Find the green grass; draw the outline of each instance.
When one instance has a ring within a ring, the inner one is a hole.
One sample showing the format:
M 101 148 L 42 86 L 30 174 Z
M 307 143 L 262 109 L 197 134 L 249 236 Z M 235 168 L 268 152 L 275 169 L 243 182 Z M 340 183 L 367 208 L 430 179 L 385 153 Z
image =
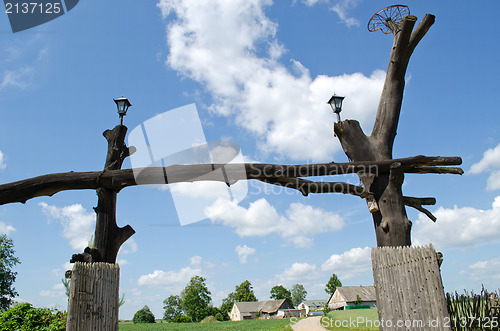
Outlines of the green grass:
M 274 319 L 270 320 L 258 320 L 232 321 L 208 323 L 160 323 L 158 320 L 156 323 L 140 324 L 134 324 L 131 322 L 120 322 L 119 327 L 119 331 L 139 331 L 174 330 L 203 330 L 212 331 L 225 330 L 229 331 L 262 330 L 279 331 L 283 330 L 291 331 L 289 319 Z
M 328 313 L 322 320 L 322 325 L 329 330 L 340 330 L 363 331 L 378 331 L 379 327 L 372 327 L 375 325 L 379 325 L 374 322 L 378 321 L 378 313 L 377 309 L 358 309 L 356 310 L 339 310 Z

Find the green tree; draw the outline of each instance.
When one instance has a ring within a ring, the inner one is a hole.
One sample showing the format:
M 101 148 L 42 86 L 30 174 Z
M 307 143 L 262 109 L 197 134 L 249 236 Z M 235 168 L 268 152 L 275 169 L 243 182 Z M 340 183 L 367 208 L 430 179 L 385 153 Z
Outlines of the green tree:
M 291 292 L 281 285 L 277 285 L 272 288 L 270 292 L 270 298 L 275 300 L 288 299 L 289 303 L 290 302 L 292 301 L 291 296 Z
M 168 298 L 163 301 L 164 305 L 163 310 L 164 308 L 164 312 L 163 319 L 169 321 L 173 321 L 177 316 L 182 315 L 182 301 L 180 296 L 176 295 L 170 295 Z
M 341 282 L 338 278 L 336 274 L 332 274 L 332 275 L 327 284 L 326 285 L 325 291 L 330 295 L 331 295 L 335 292 L 337 287 L 342 287 L 342 283 Z
M 19 259 L 14 256 L 13 242 L 5 235 L 1 235 L 0 238 L 0 312 L 5 310 L 12 304 L 14 296 L 18 296 L 18 294 L 13 286 L 14 281 L 16 280 L 17 272 L 13 272 L 11 269 L 17 264 L 20 263 Z
M 246 280 L 240 284 L 235 286 L 235 292 L 229 293 L 227 297 L 223 300 L 220 308 L 221 314 L 225 320 L 229 320 L 229 314 L 232 309 L 234 302 L 243 302 L 258 301 L 253 290 L 252 284 L 247 280 Z
M 146 304 L 143 308 L 136 312 L 132 320 L 134 324 L 141 323 L 155 323 L 155 317 L 147 305 Z
M 354 305 L 360 305 L 362 302 L 362 300 L 360 296 L 359 295 L 358 293 L 356 296 L 356 300 L 354 301 Z
M 234 292 L 230 292 L 227 297 L 222 300 L 222 303 L 220 309 L 224 320 L 229 320 L 229 315 L 231 311 L 235 301 L 234 296 L 235 295 Z
M 302 284 L 296 284 L 292 287 L 291 292 L 291 301 L 293 306 L 296 307 L 303 301 L 304 301 L 307 295 L 307 292 Z
M 247 280 L 246 280 L 236 287 L 235 285 L 234 300 L 236 302 L 253 302 L 257 301 L 257 299 L 253 290 L 252 284 Z
M 190 317 L 193 322 L 198 322 L 210 314 L 209 305 L 211 301 L 211 293 L 208 289 L 205 283 L 206 279 L 200 276 L 195 276 L 191 278 L 188 284 L 184 289 L 181 294 L 182 304 L 182 308 L 186 315 Z

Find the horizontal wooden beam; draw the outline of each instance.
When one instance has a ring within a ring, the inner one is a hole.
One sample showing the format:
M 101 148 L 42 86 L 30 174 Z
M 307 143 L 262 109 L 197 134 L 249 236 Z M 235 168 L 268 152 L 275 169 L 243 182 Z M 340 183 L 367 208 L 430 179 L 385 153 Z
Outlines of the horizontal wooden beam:
M 417 156 L 407 158 L 365 162 L 335 163 L 288 165 L 265 164 L 259 163 L 174 165 L 166 167 L 157 167 L 86 172 L 72 172 L 49 174 L 19 181 L 0 185 L 0 205 L 17 202 L 23 203 L 32 198 L 42 196 L 50 196 L 61 191 L 73 190 L 107 188 L 118 192 L 125 187 L 137 185 L 156 184 L 167 184 L 184 182 L 207 181 L 221 181 L 231 185 L 240 180 L 255 179 L 278 185 L 290 181 L 285 179 L 316 176 L 326 176 L 350 174 L 375 174 L 388 173 L 392 164 L 397 162 L 401 164 L 405 172 L 412 172 L 425 173 L 425 168 L 450 165 L 460 165 L 462 161 L 460 157 L 438 157 Z M 330 186 L 330 192 L 337 192 L 343 186 L 338 183 L 328 184 L 313 182 L 301 182 L 295 184 L 309 187 L 304 190 L 314 193 L 321 191 L 320 186 L 327 192 L 326 186 Z M 441 167 L 439 173 L 446 173 L 445 168 Z M 447 173 L 459 173 L 454 170 Z

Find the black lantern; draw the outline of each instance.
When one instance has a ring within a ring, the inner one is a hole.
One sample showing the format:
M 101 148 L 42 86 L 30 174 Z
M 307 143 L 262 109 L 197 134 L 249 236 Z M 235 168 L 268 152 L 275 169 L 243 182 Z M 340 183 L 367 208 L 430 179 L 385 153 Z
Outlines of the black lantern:
M 340 121 L 340 113 L 342 109 L 342 105 L 343 99 L 346 97 L 338 96 L 334 94 L 329 100 L 327 103 L 330 104 L 331 107 L 334 113 L 337 114 L 337 119 L 339 123 Z
M 115 104 L 116 103 L 118 111 L 118 113 L 120 117 L 120 125 L 123 125 L 123 116 L 125 116 L 129 107 L 132 106 L 128 99 L 124 97 L 122 97 L 120 98 L 114 99 Z

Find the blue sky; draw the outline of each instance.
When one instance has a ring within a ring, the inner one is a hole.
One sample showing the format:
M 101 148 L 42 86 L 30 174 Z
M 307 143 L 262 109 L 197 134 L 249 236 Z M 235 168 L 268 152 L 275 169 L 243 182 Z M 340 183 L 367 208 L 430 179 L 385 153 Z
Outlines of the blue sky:
M 392 44 L 392 36 L 366 30 L 367 22 L 375 12 L 393 3 L 362 0 L 234 0 L 86 1 L 81 1 L 70 13 L 43 25 L 13 35 L 6 15 L 0 15 L 0 104 L 0 183 L 5 183 L 48 173 L 101 170 L 105 162 L 106 142 L 101 133 L 119 123 L 113 98 L 127 96 L 133 105 L 124 120 L 130 131 L 160 113 L 194 103 L 207 141 L 232 141 L 238 144 L 246 161 L 286 164 L 347 161 L 331 129 L 335 118 L 326 102 L 334 92 L 346 96 L 341 117 L 359 120 L 366 133 L 371 130 Z M 122 248 L 117 258 L 121 268 L 121 293 L 125 293 L 125 305 L 120 308 L 120 318 L 129 318 L 146 303 L 159 318 L 162 314 L 162 301 L 171 294 L 178 294 L 193 275 L 205 276 L 215 305 L 246 278 L 253 284 L 258 299 L 267 299 L 272 285 L 304 284 L 310 300 L 325 298 L 324 286 L 333 272 L 347 285 L 372 285 L 370 249 L 376 245 L 371 217 L 363 200 L 352 196 L 329 194 L 304 197 L 299 193 L 249 181 L 247 194 L 239 203 L 221 200 L 208 207 L 203 221 L 181 227 L 170 189 L 137 186 L 125 189 L 118 195 L 117 218 L 120 226 L 130 224 L 137 232 Z M 442 274 L 446 291 L 499 287 L 500 275 L 500 147 L 497 93 L 499 72 L 497 38 L 500 32 L 495 16 L 500 4 L 493 0 L 484 1 L 473 8 L 469 2 L 420 0 L 405 2 L 420 20 L 427 12 L 436 15 L 436 22 L 415 50 L 407 72 L 407 83 L 393 157 L 424 155 L 462 156 L 465 175 L 407 175 L 403 189 L 406 196 L 436 196 L 437 204 L 429 209 L 439 218 L 436 224 L 412 209 L 407 212 L 414 225 L 412 235 L 414 244 L 433 243 L 444 255 Z M 14 239 L 16 254 L 23 263 L 16 267 L 19 300 L 66 310 L 67 301 L 61 282 L 71 255 L 84 249 L 93 231 L 97 198 L 94 191 L 73 191 L 35 199 L 24 204 L 0 205 L 0 231 Z M 197 198 L 221 188 L 205 182 L 191 190 L 177 192 Z M 344 180 L 357 184 L 357 178 L 347 176 Z M 131 167 L 128 159 L 122 168 Z

